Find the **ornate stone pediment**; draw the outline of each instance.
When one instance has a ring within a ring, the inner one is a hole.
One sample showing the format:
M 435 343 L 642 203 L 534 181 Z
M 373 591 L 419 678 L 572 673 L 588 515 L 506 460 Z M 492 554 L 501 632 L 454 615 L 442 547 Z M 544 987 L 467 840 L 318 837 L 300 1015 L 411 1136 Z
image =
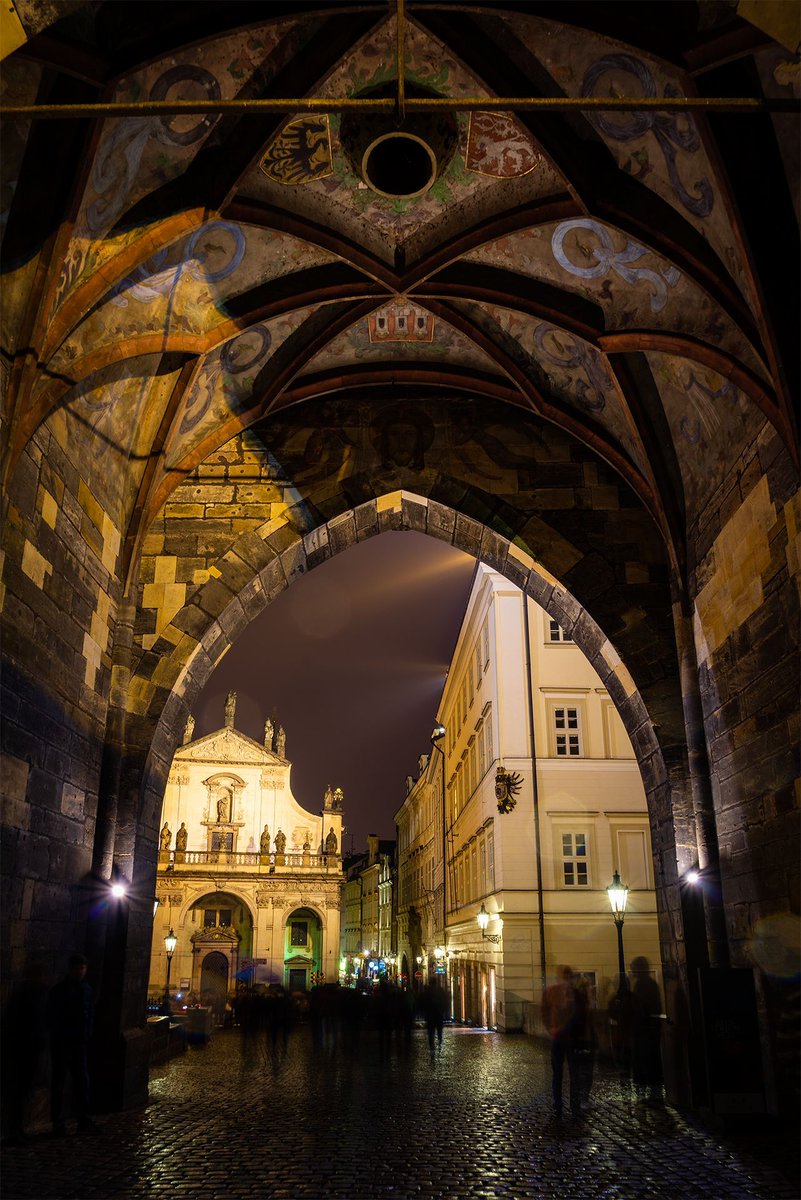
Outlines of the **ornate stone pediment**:
M 256 742 L 234 729 L 226 728 L 210 734 L 189 744 L 178 751 L 176 758 L 183 762 L 211 762 L 225 764 L 258 764 L 265 767 L 278 765 L 279 761 L 273 753 L 266 750 Z
M 233 928 L 225 928 L 213 927 L 215 928 L 204 929 L 192 935 L 190 940 L 194 944 L 209 944 L 213 943 L 218 944 L 222 943 L 231 946 L 238 944 L 240 940 L 238 933 Z

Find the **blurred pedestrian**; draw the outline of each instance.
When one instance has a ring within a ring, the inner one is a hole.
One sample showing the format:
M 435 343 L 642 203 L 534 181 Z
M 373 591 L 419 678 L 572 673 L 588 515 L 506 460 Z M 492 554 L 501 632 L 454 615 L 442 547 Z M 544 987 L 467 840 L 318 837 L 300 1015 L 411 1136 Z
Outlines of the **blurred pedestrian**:
M 589 1107 L 594 1071 L 594 1064 L 597 1047 L 593 1002 L 588 981 L 584 978 L 574 979 L 574 995 L 575 1005 L 570 1034 L 576 1076 L 577 1106 L 582 1113 Z
M 543 1021 L 551 1041 L 552 1086 L 555 1116 L 561 1119 L 563 1108 L 563 1077 L 565 1060 L 568 1065 L 570 1106 L 573 1116 L 580 1116 L 580 1088 L 577 1075 L 574 1051 L 573 1034 L 576 1019 L 577 999 L 572 970 L 569 966 L 562 965 L 557 968 L 557 981 L 546 988 L 543 994 L 542 1007 Z
M 435 1037 L 437 1046 L 441 1050 L 442 1044 L 446 999 L 444 991 L 433 979 L 424 988 L 420 997 L 420 1007 L 426 1026 L 430 1054 L 433 1058 L 435 1051 Z
M 3 1073 L 9 1135 L 7 1141 L 13 1145 L 24 1145 L 27 1140 L 25 1129 L 28 1106 L 35 1086 L 41 1074 L 47 1040 L 47 989 L 42 965 L 34 964 L 28 970 L 25 976 L 12 990 L 4 1018 L 4 1041 Z
M 662 1005 L 659 987 L 651 972 L 649 961 L 644 956 L 638 956 L 631 963 L 632 984 L 631 989 L 631 1058 L 633 1082 L 638 1098 L 659 1104 L 663 1099 L 663 1074 L 661 1054 Z
M 64 1110 L 64 1092 L 67 1076 L 71 1079 L 79 1132 L 99 1132 L 99 1127 L 91 1120 L 87 1050 L 93 1027 L 93 993 L 86 980 L 87 960 L 81 953 L 70 956 L 66 978 L 52 987 L 47 1000 L 47 1020 L 50 1036 L 51 1068 L 51 1117 L 54 1136 L 63 1136 L 67 1133 Z

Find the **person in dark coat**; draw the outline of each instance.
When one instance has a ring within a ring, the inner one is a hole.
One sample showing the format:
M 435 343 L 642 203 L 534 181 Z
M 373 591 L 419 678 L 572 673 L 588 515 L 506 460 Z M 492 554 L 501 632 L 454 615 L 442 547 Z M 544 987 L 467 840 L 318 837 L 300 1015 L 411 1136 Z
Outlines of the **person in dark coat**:
M 93 1027 L 93 992 L 86 981 L 87 961 L 82 954 L 74 954 L 70 957 L 67 976 L 50 990 L 47 1003 L 47 1020 L 50 1036 L 51 1066 L 51 1117 L 54 1136 L 63 1136 L 67 1133 L 64 1110 L 64 1090 L 67 1078 L 71 1077 L 79 1132 L 97 1132 L 98 1128 L 90 1117 L 89 1080 L 87 1061 L 87 1050 Z
M 577 998 L 572 968 L 560 965 L 557 969 L 557 982 L 548 986 L 543 993 L 542 1006 L 543 1022 L 551 1041 L 552 1087 L 554 1106 L 554 1116 L 561 1119 L 563 1108 L 562 1096 L 564 1065 L 567 1060 L 569 1076 L 570 1111 L 577 1117 L 581 1115 L 581 1090 L 577 1071 L 573 1036 L 576 1020 Z
M 5 1015 L 4 1030 L 3 1080 L 9 1132 L 8 1142 L 13 1145 L 24 1145 L 27 1140 L 25 1128 L 28 1107 L 43 1064 L 47 1040 L 46 1008 L 48 992 L 43 968 L 37 963 L 29 968 L 23 980 L 13 988 Z
M 420 999 L 420 1009 L 425 1021 L 430 1053 L 433 1058 L 435 1051 L 435 1037 L 437 1046 L 441 1051 L 442 1045 L 444 1020 L 447 1001 L 444 990 L 432 979 L 423 990 Z
M 661 1055 L 662 1002 L 659 987 L 651 972 L 647 958 L 640 956 L 634 959 L 631 965 L 632 978 L 631 997 L 631 1061 L 634 1086 L 639 1097 L 657 1103 L 663 1099 L 663 1075 Z

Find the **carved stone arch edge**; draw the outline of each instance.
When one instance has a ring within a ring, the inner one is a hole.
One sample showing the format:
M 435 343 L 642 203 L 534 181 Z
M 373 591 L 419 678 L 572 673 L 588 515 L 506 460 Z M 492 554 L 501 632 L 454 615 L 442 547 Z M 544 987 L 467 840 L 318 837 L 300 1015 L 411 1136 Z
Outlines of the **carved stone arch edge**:
M 184 898 L 178 916 L 178 922 L 181 929 L 186 929 L 189 913 L 194 905 L 205 895 L 212 895 L 222 890 L 215 885 L 215 881 L 211 879 L 210 883 L 214 884 L 213 890 L 206 887 L 200 887 L 193 885 L 187 888 L 187 893 Z M 232 880 L 225 880 L 226 886 L 222 889 L 223 893 L 232 896 L 245 908 L 249 915 L 254 929 L 256 925 L 256 914 L 250 900 L 239 891 Z M 228 886 L 230 882 L 234 886 Z

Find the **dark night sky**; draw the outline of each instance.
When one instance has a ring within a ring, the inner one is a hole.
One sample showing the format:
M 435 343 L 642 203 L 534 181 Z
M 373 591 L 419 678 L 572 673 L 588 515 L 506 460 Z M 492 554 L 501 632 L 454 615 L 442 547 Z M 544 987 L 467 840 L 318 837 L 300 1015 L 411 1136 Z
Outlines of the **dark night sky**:
M 416 775 L 418 755 L 428 752 L 436 709 L 469 594 L 475 563 L 470 556 L 430 537 L 412 532 L 391 532 L 374 537 L 343 552 L 291 585 L 248 627 L 217 668 L 195 704 L 195 739 L 222 726 L 226 693 L 237 691 L 236 728 L 261 742 L 266 715 L 285 726 L 293 794 L 303 807 L 317 813 L 327 784 L 343 787 L 345 824 L 357 850 L 365 848 L 367 832 L 394 838 L 393 815 L 404 799 L 406 774 Z

